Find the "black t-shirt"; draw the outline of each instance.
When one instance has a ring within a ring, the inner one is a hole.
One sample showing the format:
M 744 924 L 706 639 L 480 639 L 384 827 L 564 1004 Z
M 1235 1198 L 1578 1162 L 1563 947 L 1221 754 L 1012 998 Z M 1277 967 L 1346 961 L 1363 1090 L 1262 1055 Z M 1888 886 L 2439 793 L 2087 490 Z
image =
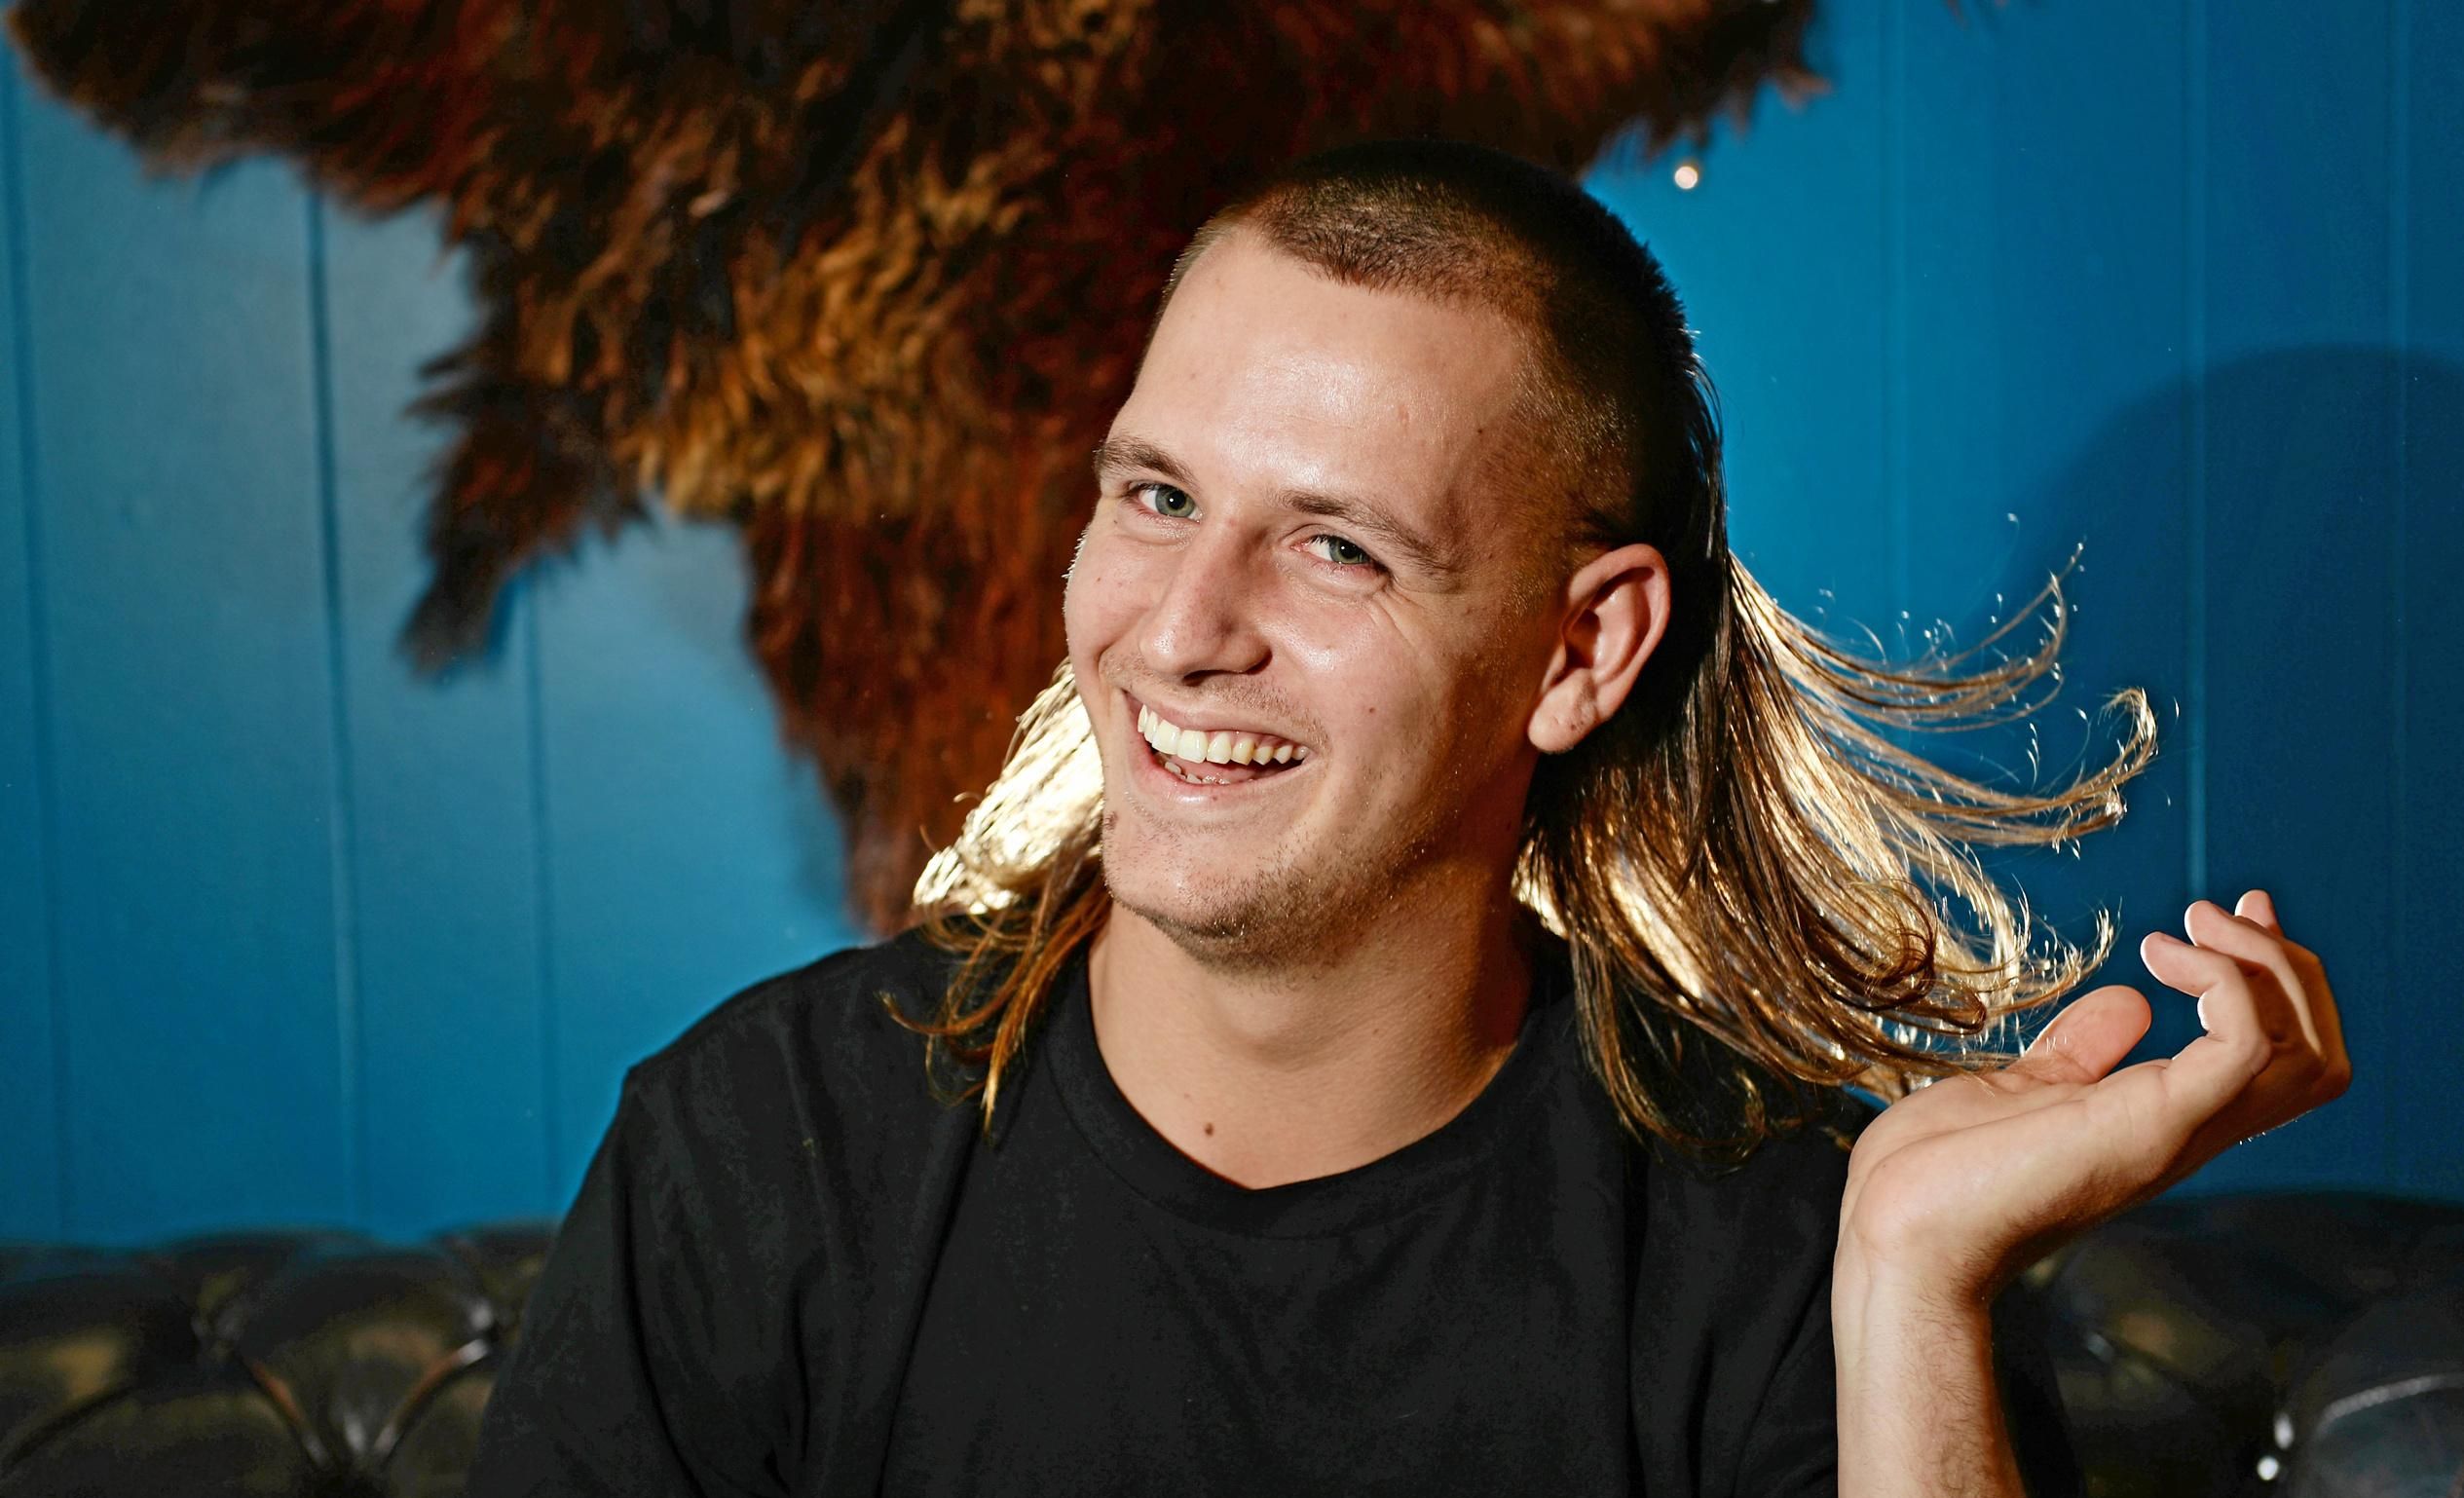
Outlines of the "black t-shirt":
M 987 1141 L 976 1109 L 932 1097 L 918 1040 L 883 1012 L 931 1013 L 951 964 L 913 936 L 831 957 L 740 993 L 627 1075 L 617 1112 L 561 1233 L 489 1407 L 469 1494 L 1488 1493 L 1814 1494 L 1834 1491 L 1835 1427 L 1828 1272 L 1847 1154 L 1820 1129 L 1770 1142 L 1739 1171 L 1713 1175 L 1624 1137 L 1581 1056 L 1561 962 L 1546 965 L 1513 1053 L 1474 1102 L 1435 1133 L 1371 1164 L 1328 1178 L 1252 1192 L 1205 1172 L 1151 1130 L 1115 1088 L 1095 1042 L 1082 960 L 1070 965 Z

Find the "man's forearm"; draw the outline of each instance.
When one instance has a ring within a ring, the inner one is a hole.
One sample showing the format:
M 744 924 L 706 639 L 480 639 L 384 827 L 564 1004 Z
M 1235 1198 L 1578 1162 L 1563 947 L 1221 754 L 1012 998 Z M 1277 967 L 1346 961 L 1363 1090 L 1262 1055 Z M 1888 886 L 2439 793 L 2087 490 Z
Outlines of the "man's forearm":
M 1992 1328 L 1988 1306 L 1943 1302 L 1938 1293 L 1872 1269 L 1846 1250 L 1835 1265 L 1832 1310 L 1838 1375 L 1839 1494 L 1845 1498 L 2022 1498 L 2025 1492 L 2005 1428 L 1993 1364 Z

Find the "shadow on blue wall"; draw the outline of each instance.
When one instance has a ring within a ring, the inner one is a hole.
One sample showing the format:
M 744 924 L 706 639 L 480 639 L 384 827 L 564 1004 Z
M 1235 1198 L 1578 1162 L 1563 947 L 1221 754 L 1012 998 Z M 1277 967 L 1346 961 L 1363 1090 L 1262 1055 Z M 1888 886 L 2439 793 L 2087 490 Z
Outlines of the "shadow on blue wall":
M 2030 504 L 2031 533 L 2082 543 L 2083 568 L 2067 590 L 2079 606 L 2064 653 L 2063 705 L 2037 717 L 2035 746 L 2049 780 L 2101 742 L 2091 727 L 2094 701 L 2124 685 L 2144 686 L 2159 718 L 2159 760 L 2130 790 L 2128 817 L 2071 857 L 2036 853 L 1994 861 L 2020 880 L 2036 907 L 2075 935 L 2093 906 L 2116 910 L 2120 938 L 2099 978 L 2147 992 L 2158 1018 L 2134 1059 L 2173 1053 L 2199 1032 L 2190 999 L 2151 984 L 2135 952 L 2147 929 L 2177 929 L 2186 903 L 2263 885 L 2277 897 L 2289 934 L 2324 955 L 2338 993 L 2357 1082 L 2338 1104 L 2220 1158 L 2191 1189 L 2320 1181 L 2456 1191 L 2464 1176 L 2447 1145 L 2438 1067 L 2464 1056 L 2464 1014 L 2442 983 L 2431 947 L 2463 909 L 2453 798 L 2430 778 L 2463 730 L 2450 661 L 2464 635 L 2450 574 L 2464 547 L 2450 476 L 2464 470 L 2464 366 L 2396 349 L 2330 346 L 2281 350 L 2225 363 L 2119 408 Z M 1916 567 L 1925 601 L 1984 616 L 1995 594 L 2023 600 L 2042 581 L 2045 558 L 2027 554 L 1963 574 L 1952 559 Z M 2017 742 L 2003 730 L 1982 757 L 2018 763 Z

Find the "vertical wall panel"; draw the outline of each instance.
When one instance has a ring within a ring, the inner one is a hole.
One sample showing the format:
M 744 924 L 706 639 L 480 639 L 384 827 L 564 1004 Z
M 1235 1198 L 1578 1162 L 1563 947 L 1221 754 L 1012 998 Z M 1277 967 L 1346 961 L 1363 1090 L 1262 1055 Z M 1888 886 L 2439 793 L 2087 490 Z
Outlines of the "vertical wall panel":
M 405 416 L 423 361 L 456 344 L 475 321 L 460 257 L 444 259 L 436 217 L 414 211 L 379 223 L 328 208 L 323 268 L 341 616 L 354 808 L 354 891 L 367 1221 L 380 1232 L 424 1233 L 456 1221 L 551 1211 L 540 1089 L 542 1019 L 528 631 L 505 626 L 491 653 L 438 680 L 416 676 L 395 646 L 400 627 L 429 575 L 421 537 L 429 467 L 452 434 Z
M 2387 1081 L 2395 1103 L 2390 1135 L 2395 1180 L 2407 1189 L 2464 1199 L 2464 1128 L 2457 1123 L 2457 1065 L 2464 1057 L 2464 1006 L 2452 975 L 2457 912 L 2464 911 L 2464 805 L 2457 793 L 2454 762 L 2464 738 L 2464 592 L 2457 580 L 2464 568 L 2464 8 L 2442 0 L 2401 0 L 2401 141 L 2408 174 L 2395 184 L 2405 237 L 2395 247 L 2402 297 L 2398 390 L 2406 446 L 2398 525 L 2402 735 L 2397 744 L 2399 927 L 2391 989 L 2376 994 L 2352 987 L 2349 1007 L 2375 1005 L 2390 1011 Z
M 330 823 L 335 807 L 301 194 L 280 168 L 255 164 L 175 189 L 142 181 L 131 154 L 46 99 L 25 110 L 23 208 L 38 450 L 46 457 L 40 530 L 56 733 L 57 966 L 66 1005 L 69 1146 L 78 1169 L 67 1227 L 104 1237 L 342 1213 L 346 1194 L 338 1080 Z
M 2388 265 L 2390 39 L 2384 6 L 2338 8 L 2334 25 L 2313 24 L 2313 8 L 2273 0 L 2208 7 L 2206 99 L 2206 647 L 2209 698 L 2207 839 L 2210 895 L 2228 905 L 2245 888 L 2261 884 L 2279 896 L 2289 931 L 2323 951 L 2345 994 L 2345 1028 L 2357 1057 L 2391 1057 L 2392 755 L 2391 529 L 2394 519 Z M 2383 1181 L 2394 1077 L 2369 1066 L 2338 1105 L 2226 1153 L 2204 1176 L 2206 1186 Z
M 2097 981 L 2150 986 L 2136 942 L 2149 926 L 2179 927 L 2186 843 L 2186 743 L 2175 707 L 2185 694 L 2185 462 L 2179 366 L 2185 305 L 2181 128 L 2177 110 L 2097 108 L 2098 98 L 2166 101 L 2180 91 L 2184 49 L 2179 11 L 2151 7 L 2132 15 L 2130 46 L 2116 49 L 2109 6 L 1962 9 L 1917 4 L 1907 16 L 1902 186 L 1906 225 L 1907 549 L 1915 644 L 1952 651 L 1980 642 L 2078 554 L 2062 589 L 2071 609 L 2060 693 L 2025 727 L 1925 742 L 1960 769 L 2004 787 L 2051 789 L 2109 756 L 2116 734 L 2101 704 L 2125 686 L 2144 689 L 2159 717 L 2159 759 L 2128 790 L 2125 821 L 2069 850 L 1988 858 L 2066 939 L 2089 942 L 2098 908 L 2117 917 L 2120 940 Z M 2170 1053 L 2198 1032 L 2194 1015 L 2161 989 L 2148 992 L 2158 1018 L 2141 1054 Z M 2031 650 L 2044 637 L 2034 624 L 1997 649 Z
M 20 84 L 13 54 L 0 57 L 0 1237 L 56 1237 L 63 1229 L 57 1105 L 47 810 L 46 712 L 39 627 L 40 592 L 28 543 L 40 474 L 19 418 L 34 392 L 21 376 L 24 361 L 19 136 Z
M 805 763 L 785 755 L 739 630 L 745 579 L 730 530 L 661 522 L 515 586 L 495 653 L 439 683 L 411 677 L 392 642 L 426 571 L 416 541 L 426 464 L 446 435 L 401 420 L 419 362 L 461 333 L 471 311 L 429 219 L 324 216 L 318 263 L 302 196 L 278 165 L 247 165 L 208 183 L 142 181 L 127 151 L 28 89 L 0 198 L 12 290 L 0 307 L 0 1232 L 131 1237 L 273 1220 L 356 1218 L 390 1233 L 560 1207 L 612 1106 L 618 1074 L 739 986 L 845 943 L 836 833 Z M 2079 748 L 2076 707 L 2126 682 L 2150 689 L 2166 739 L 2123 827 L 2069 857 L 2009 864 L 2053 919 L 2119 903 L 2124 945 L 2106 976 L 2150 988 L 2165 1051 L 2194 1032 L 2188 1006 L 2138 971 L 2135 939 L 2188 898 L 2265 883 L 2334 966 L 2363 1080 L 2330 1111 L 2229 1153 L 2190 1189 L 2327 1181 L 2464 1193 L 2450 1102 L 2464 1010 L 2438 979 L 2464 879 L 2446 752 L 2464 736 L 2452 663 L 2464 646 L 2464 284 L 2463 11 L 2419 0 L 2340 10 L 2332 27 L 2292 2 L 1942 7 L 1937 0 L 1832 0 L 1813 46 L 1834 92 L 1717 131 L 1696 189 L 1613 154 L 1588 181 L 1667 261 L 1724 398 L 1736 544 L 1786 605 L 1904 653 L 1940 618 L 1970 642 L 2083 541 L 2065 690 L 2036 750 L 2048 775 Z M 2023 742 L 1954 751 L 2026 771 Z M 2203 780 L 2189 753 L 2199 701 L 2212 709 Z
M 1722 121 L 1700 162 L 1701 183 L 1688 192 L 1671 175 L 1682 151 L 1644 165 L 1620 152 L 1607 153 L 1587 183 L 1664 263 L 1685 306 L 1725 415 L 1732 544 L 1783 605 L 1848 632 L 1861 625 L 1887 632 L 1896 611 L 1889 500 L 1885 492 L 1887 389 L 1877 373 L 1887 345 L 1888 310 L 1883 298 L 1885 231 L 1882 149 L 1885 127 L 1884 18 L 1900 0 L 1840 0 L 1826 6 L 1811 51 L 1836 90 L 1797 109 L 1768 98 L 1742 132 Z
M 735 989 L 858 939 L 844 918 L 839 841 L 808 766 L 781 754 L 765 694 L 740 632 L 747 580 L 732 528 L 664 522 L 631 530 L 617 548 L 590 545 L 579 565 L 545 575 L 528 601 L 539 613 L 553 980 L 549 1106 L 555 1110 L 552 1164 L 568 1193 L 612 1113 L 620 1072 Z

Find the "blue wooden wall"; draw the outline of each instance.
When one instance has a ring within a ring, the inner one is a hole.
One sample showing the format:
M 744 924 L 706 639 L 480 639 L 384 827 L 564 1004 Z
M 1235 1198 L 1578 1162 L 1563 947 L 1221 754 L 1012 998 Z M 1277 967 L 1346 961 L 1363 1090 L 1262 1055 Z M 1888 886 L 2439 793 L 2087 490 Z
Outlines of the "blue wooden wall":
M 737 634 L 743 577 L 730 535 L 701 526 L 637 532 L 520 587 L 497 657 L 436 684 L 410 675 L 392 640 L 423 577 L 417 543 L 422 471 L 440 435 L 402 420 L 419 362 L 460 337 L 472 311 L 429 220 L 369 223 L 327 210 L 279 165 L 250 163 L 203 183 L 144 181 L 129 155 L 12 74 L 0 102 L 8 289 L 0 311 L 0 1233 L 122 1238 L 261 1220 L 353 1221 L 394 1232 L 562 1206 L 612 1108 L 620 1069 L 731 989 L 846 942 L 835 831 L 806 771 L 780 752 L 766 699 Z
M 410 676 L 392 640 L 420 580 L 417 511 L 437 434 L 401 419 L 417 366 L 467 324 L 460 269 L 420 215 L 373 224 L 328 209 L 276 163 L 164 182 L 39 92 L 12 64 L 0 82 L 0 1233 L 115 1240 L 271 1219 L 339 1221 L 398 1233 L 562 1206 L 610 1109 L 620 1069 L 734 987 L 847 941 L 830 817 L 776 731 L 737 632 L 743 576 L 727 532 L 670 525 L 596 546 L 517 588 L 496 656 L 438 683 Z M 2319 9 L 2294 0 L 2064 0 L 1954 15 L 1932 0 L 1834 0 L 1816 45 L 1835 92 L 1715 138 L 1689 192 L 1661 161 L 1604 160 L 1591 181 L 1671 265 L 1725 397 L 1737 542 L 1783 601 L 1904 647 L 1975 638 L 2083 542 L 2066 693 L 2035 747 L 2049 771 L 2081 749 L 2080 707 L 2126 681 L 2150 689 L 2164 744 L 2121 830 L 2018 867 L 2053 919 L 2117 904 L 2126 935 L 2109 976 L 2145 983 L 2131 948 L 2191 898 L 2264 883 L 2337 976 L 2359 1078 L 2335 1107 L 2228 1153 L 2190 1188 L 2330 1182 L 2464 1194 L 2464 1134 L 2453 1108 L 2464 1021 L 2439 940 L 2464 903 L 2457 810 L 2437 767 L 2464 733 L 2452 657 L 2464 645 L 2464 10 L 2433 0 Z M 2188 1003 L 2157 992 L 2161 1044 L 2188 1038 Z

